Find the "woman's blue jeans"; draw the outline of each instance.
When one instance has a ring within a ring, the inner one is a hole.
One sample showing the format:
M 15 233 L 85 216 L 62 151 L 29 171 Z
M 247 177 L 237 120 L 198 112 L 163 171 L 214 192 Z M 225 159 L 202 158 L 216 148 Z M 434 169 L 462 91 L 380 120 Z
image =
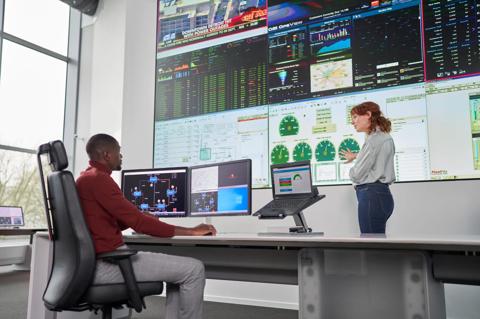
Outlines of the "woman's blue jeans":
M 355 186 L 356 193 L 358 201 L 358 216 L 361 233 L 385 233 L 386 223 L 393 211 L 394 207 L 394 201 L 389 188 L 389 185 L 383 183 L 377 182 L 375 183 L 364 184 Z

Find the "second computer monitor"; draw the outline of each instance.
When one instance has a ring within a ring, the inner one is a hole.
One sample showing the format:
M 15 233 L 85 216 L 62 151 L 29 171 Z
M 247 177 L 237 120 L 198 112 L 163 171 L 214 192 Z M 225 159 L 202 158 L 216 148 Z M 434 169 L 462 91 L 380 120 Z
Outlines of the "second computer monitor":
M 251 214 L 251 159 L 242 160 L 199 166 L 190 168 L 190 179 L 189 183 L 190 195 L 190 207 L 189 211 L 191 216 L 216 216 L 239 215 L 247 215 Z
M 125 197 L 142 211 L 158 217 L 182 217 L 187 215 L 187 167 L 180 167 L 178 168 L 150 169 L 132 170 L 126 170 L 122 171 L 122 189 Z

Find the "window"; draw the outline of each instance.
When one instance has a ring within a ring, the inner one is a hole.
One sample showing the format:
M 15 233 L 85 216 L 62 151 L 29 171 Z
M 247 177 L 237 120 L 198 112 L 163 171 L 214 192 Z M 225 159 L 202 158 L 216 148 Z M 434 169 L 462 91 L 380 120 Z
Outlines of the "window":
M 69 23 L 69 7 L 60 1 L 56 0 L 5 0 L 4 31 L 9 34 L 63 55 L 67 55 Z
M 63 140 L 68 150 L 73 148 L 73 142 L 76 101 L 78 55 L 81 14 L 59 0 L 0 0 L 0 205 L 22 206 L 25 214 L 26 227 L 37 228 L 46 228 L 46 222 L 36 158 L 36 150 L 40 144 L 57 139 Z
M 0 88 L 0 114 L 5 115 L 0 117 L 0 144 L 32 149 L 49 140 L 63 138 L 63 125 L 65 97 L 66 62 L 57 59 L 4 39 L 2 53 L 2 66 L 0 76 L 1 81 Z

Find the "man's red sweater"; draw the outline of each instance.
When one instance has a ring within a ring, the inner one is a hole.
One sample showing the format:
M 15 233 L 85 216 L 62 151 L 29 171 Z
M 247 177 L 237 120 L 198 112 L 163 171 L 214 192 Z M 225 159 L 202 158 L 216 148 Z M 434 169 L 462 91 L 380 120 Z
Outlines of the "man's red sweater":
M 81 174 L 76 181 L 77 188 L 86 221 L 89 228 L 95 245 L 96 254 L 112 251 L 116 249 L 124 243 L 121 231 L 130 227 L 137 232 L 160 237 L 172 237 L 174 234 L 174 226 L 160 221 L 154 217 L 141 212 L 130 202 L 124 197 L 120 189 L 110 175 L 112 171 L 103 164 L 92 161 L 89 161 L 90 166 L 84 171 Z

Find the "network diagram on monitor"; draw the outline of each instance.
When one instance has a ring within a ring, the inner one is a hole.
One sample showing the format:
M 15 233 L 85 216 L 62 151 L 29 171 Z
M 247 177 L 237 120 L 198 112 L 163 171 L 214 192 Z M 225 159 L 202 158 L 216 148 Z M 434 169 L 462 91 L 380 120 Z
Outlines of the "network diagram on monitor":
M 122 189 L 126 198 L 141 211 L 150 213 L 155 216 L 186 216 L 186 206 L 187 168 L 171 168 L 169 169 L 122 170 Z
M 350 123 L 350 110 L 356 104 L 370 100 L 379 104 L 383 112 L 392 122 L 392 136 L 396 144 L 395 167 L 397 181 L 417 181 L 480 178 L 480 75 L 479 35 L 476 31 L 480 7 L 467 1 L 409 0 L 294 1 L 272 0 L 267 3 L 261 0 L 239 1 L 188 2 L 159 0 L 154 137 L 154 167 L 199 165 L 245 158 L 252 158 L 252 182 L 254 187 L 270 186 L 269 165 L 310 160 L 312 164 L 312 182 L 316 185 L 347 184 L 350 166 L 340 155 L 342 149 L 359 150 L 366 138 L 354 130 Z

